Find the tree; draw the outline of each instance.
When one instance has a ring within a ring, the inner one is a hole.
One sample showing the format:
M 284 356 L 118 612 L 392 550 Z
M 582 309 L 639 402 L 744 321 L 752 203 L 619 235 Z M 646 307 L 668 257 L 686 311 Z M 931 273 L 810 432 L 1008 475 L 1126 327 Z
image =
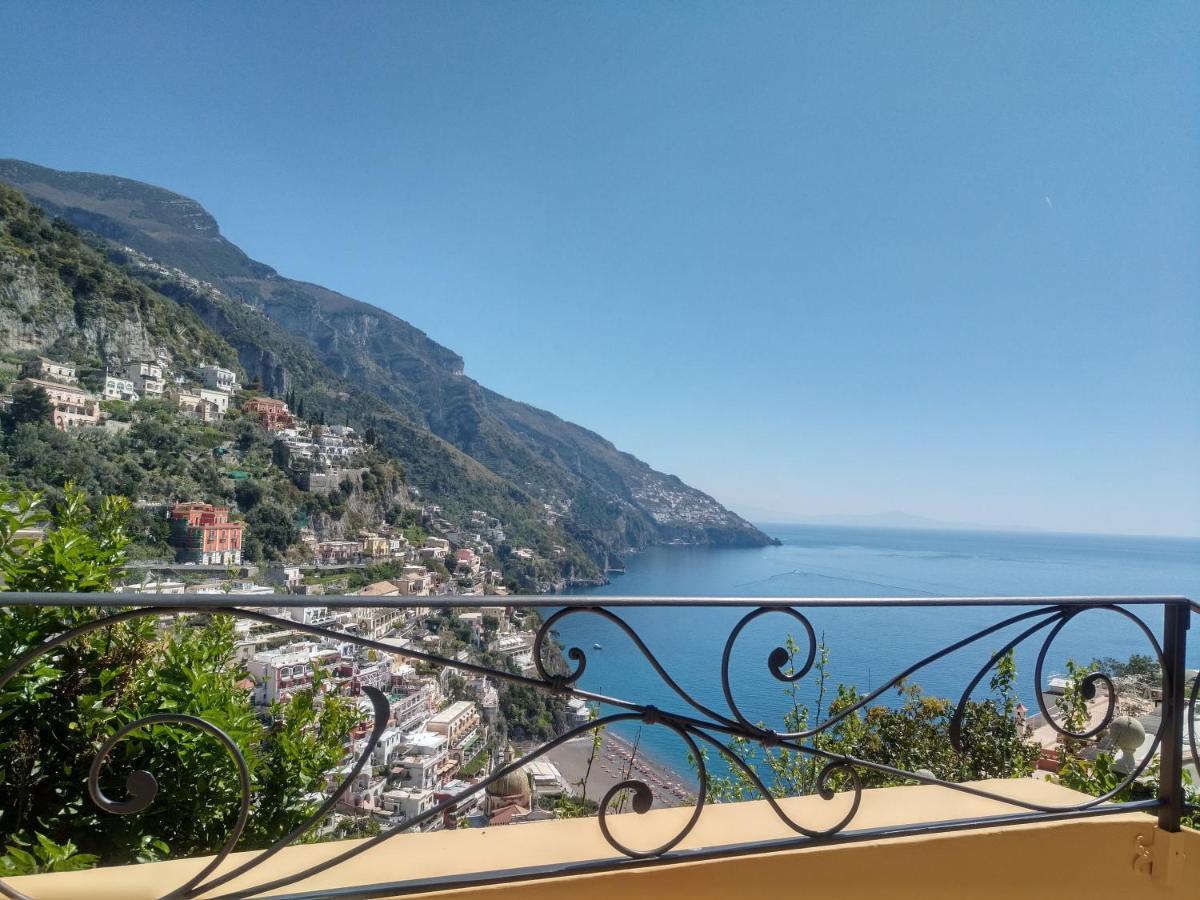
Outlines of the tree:
M 54 409 L 46 391 L 41 386 L 23 383 L 17 385 L 12 392 L 12 402 L 0 417 L 0 424 L 6 434 L 10 434 L 22 423 L 51 423 Z
M 852 756 L 911 772 L 927 769 L 940 779 L 954 782 L 989 778 L 1024 777 L 1033 771 L 1040 747 L 1024 738 L 1015 718 L 1014 665 L 1011 654 L 1001 659 L 990 682 L 991 696 L 984 700 L 969 700 L 964 708 L 961 753 L 955 750 L 950 740 L 950 728 L 955 709 L 951 701 L 926 695 L 917 684 L 897 684 L 895 705 L 874 705 L 855 711 L 805 742 L 823 753 Z M 784 748 L 768 753 L 757 742 L 735 737 L 730 747 L 755 770 L 775 797 L 814 794 L 825 758 Z M 828 649 L 820 642 L 814 673 L 818 699 L 813 709 L 798 700 L 798 684 L 790 681 L 786 688 L 792 706 L 784 715 L 784 731 L 805 731 L 857 704 L 862 699 L 856 688 L 840 685 L 831 690 L 828 681 Z M 759 793 L 755 784 L 736 766 L 731 764 L 727 775 L 710 775 L 709 799 L 717 801 L 752 799 Z M 864 767 L 855 770 L 865 788 L 910 783 L 909 779 Z M 786 646 L 793 660 L 799 648 L 790 637 Z M 834 696 L 826 707 L 824 699 L 830 692 Z
M 263 497 L 263 488 L 257 481 L 247 480 L 238 483 L 234 489 L 234 495 L 239 508 L 244 512 L 248 512 L 257 506 Z
M 1095 669 L 1095 663 L 1080 667 L 1072 658 L 1066 661 L 1067 679 L 1062 695 L 1055 700 L 1059 723 L 1066 731 L 1080 733 L 1087 730 L 1091 715 L 1083 688 L 1084 681 Z M 1063 734 L 1060 738 L 1061 752 L 1065 757 L 1078 757 L 1087 742 Z
M 262 545 L 264 554 L 270 558 L 276 558 L 287 550 L 299 537 L 299 530 L 288 512 L 276 504 L 269 502 L 264 502 L 257 505 L 247 513 L 245 520 L 252 534 Z
M 590 750 L 585 770 L 578 784 L 580 791 L 580 796 L 585 804 L 588 802 L 587 793 L 588 784 L 595 759 L 602 746 L 604 727 L 600 726 L 593 729 Z M 588 717 L 590 722 L 595 722 L 599 715 L 598 706 L 591 706 Z
M 242 800 L 233 761 L 223 746 L 202 730 L 175 724 L 138 728 L 115 745 L 102 770 L 101 787 L 108 797 L 125 799 L 124 776 L 141 768 L 156 775 L 159 793 L 149 807 L 135 816 L 113 816 L 92 804 L 85 787 L 86 768 L 100 742 L 120 728 L 146 716 L 166 712 L 198 716 L 231 736 L 250 770 L 252 816 L 239 848 L 264 847 L 305 820 L 317 807 L 311 798 L 324 787 L 324 774 L 340 763 L 346 734 L 362 717 L 349 699 L 323 694 L 319 672 L 313 686 L 273 709 L 269 728 L 260 721 L 241 682 L 245 675 L 235 661 L 233 620 L 224 616 L 179 618 L 163 632 L 151 615 L 97 629 L 47 653 L 0 690 L 0 839 L 7 852 L 0 859 L 0 873 L 13 874 L 102 863 L 112 864 L 214 852 L 226 841 Z M 94 591 L 110 589 L 125 563 L 127 500 L 111 497 L 90 509 L 80 492 L 68 485 L 62 502 L 50 509 L 39 494 L 0 492 L 0 568 L 6 589 L 28 591 Z M 9 660 L 68 628 L 94 620 L 98 610 L 66 607 L 0 606 L 0 660 Z M 16 538 L 20 529 L 46 528 L 40 542 Z

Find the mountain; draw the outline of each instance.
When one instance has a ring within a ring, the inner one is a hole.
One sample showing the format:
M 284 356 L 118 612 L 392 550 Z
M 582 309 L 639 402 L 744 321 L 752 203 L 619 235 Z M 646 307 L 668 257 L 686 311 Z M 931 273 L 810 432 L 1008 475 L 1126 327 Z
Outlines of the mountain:
M 290 279 L 250 257 L 221 235 L 217 222 L 198 202 L 158 187 L 110 175 L 58 171 L 15 160 L 0 160 L 0 178 L 51 214 L 105 241 L 110 261 L 189 310 L 233 348 L 243 370 L 272 394 L 312 396 L 307 407 L 379 424 L 385 440 L 403 460 L 410 479 L 430 495 L 461 508 L 473 503 L 483 509 L 499 495 L 537 510 L 539 516 L 600 563 L 627 550 L 673 541 L 730 546 L 761 546 L 771 539 L 709 496 L 623 452 L 601 436 L 547 412 L 501 396 L 464 375 L 462 358 L 395 315 L 321 286 Z

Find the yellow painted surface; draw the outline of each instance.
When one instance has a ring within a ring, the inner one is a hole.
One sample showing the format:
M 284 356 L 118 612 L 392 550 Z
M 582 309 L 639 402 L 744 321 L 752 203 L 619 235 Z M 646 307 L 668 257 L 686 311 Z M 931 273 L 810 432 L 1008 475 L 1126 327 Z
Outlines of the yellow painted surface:
M 1200 899 L 1200 832 L 1167 835 L 1156 831 L 1151 816 L 1126 814 L 1075 821 L 982 829 L 940 835 L 881 840 L 532 881 L 440 893 L 439 897 L 538 900 L 568 896 L 575 900 L 610 898 L 742 898 L 756 893 L 766 896 L 917 898 L 1159 898 Z M 426 834 L 399 835 L 349 861 L 279 890 L 284 893 L 608 858 L 614 855 L 592 818 Z M 40 900 L 72 898 L 135 900 L 159 895 L 184 881 L 204 864 L 202 859 L 11 879 L 12 886 Z M 937 787 L 914 786 L 866 791 L 853 830 L 1010 813 L 1015 807 Z M 792 835 L 763 801 L 707 807 L 681 849 L 705 848 L 739 842 L 783 838 Z M 361 842 L 349 841 L 290 848 L 219 892 L 258 884 L 330 859 Z M 675 832 L 692 810 L 668 809 L 610 818 L 616 837 L 636 847 L 652 847 Z M 1065 806 L 1079 801 L 1081 796 L 1046 782 L 1025 779 L 982 783 L 997 794 Z M 782 801 L 791 816 L 806 827 L 821 828 L 845 813 L 849 797 L 840 795 L 829 802 L 812 796 Z

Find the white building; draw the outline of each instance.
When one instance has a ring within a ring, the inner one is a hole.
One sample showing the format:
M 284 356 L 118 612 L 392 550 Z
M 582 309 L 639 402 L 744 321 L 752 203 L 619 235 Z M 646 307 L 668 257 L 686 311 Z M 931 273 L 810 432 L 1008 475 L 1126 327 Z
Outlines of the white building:
M 425 727 L 430 731 L 446 735 L 448 751 L 461 762 L 478 741 L 480 733 L 480 717 L 478 709 L 473 701 L 464 700 L 455 702 L 431 718 Z
M 411 731 L 424 726 L 430 717 L 433 701 L 433 696 L 436 690 L 433 684 L 427 682 L 421 684 L 419 688 L 393 701 L 392 706 L 392 720 L 396 728 L 405 731 Z
M 373 751 L 372 764 L 381 767 L 387 766 L 394 754 L 404 749 L 406 745 L 406 737 L 404 732 L 395 728 L 388 728 L 381 735 Z
M 128 377 L 143 396 L 154 398 L 161 398 L 164 392 L 163 369 L 157 362 L 142 361 L 130 363 L 127 371 Z
M 436 806 L 437 802 L 432 790 L 412 788 L 400 788 L 383 792 L 379 800 L 380 808 L 395 817 L 405 820 L 411 820 L 427 812 Z M 442 828 L 442 816 L 434 816 L 416 828 L 421 831 L 430 831 Z
M 233 371 L 214 364 L 201 366 L 201 378 L 206 388 L 223 392 L 227 394 L 234 392 L 238 388 L 236 375 Z
M 405 774 L 410 786 L 422 789 L 431 790 L 439 786 L 449 771 L 455 764 L 448 759 L 447 740 L 444 734 L 423 730 L 407 734 L 405 744 L 405 754 L 398 764 L 405 770 Z
M 461 612 L 456 615 L 459 621 L 470 628 L 473 643 L 478 644 L 482 644 L 483 638 L 483 623 L 482 625 L 483 613 L 474 611 L 470 612 Z
M 532 636 L 522 633 L 500 635 L 491 644 L 489 649 L 494 652 L 507 657 L 520 669 L 525 669 L 532 665 Z
M 294 607 L 286 609 L 283 614 L 293 621 L 307 625 L 326 625 L 331 623 L 337 618 L 328 607 L 319 606 L 311 607 Z
M 247 581 L 241 581 L 232 583 L 227 593 L 254 596 L 273 595 L 275 591 L 274 587 L 267 585 L 260 585 Z
M 274 563 L 269 566 L 264 577 L 270 582 L 289 589 L 303 584 L 304 579 L 299 566 Z
M 522 768 L 529 778 L 536 796 L 546 796 L 551 797 L 561 795 L 565 789 L 565 780 L 557 766 L 548 760 L 538 759 L 527 764 Z
M 224 416 L 228 409 L 230 399 L 229 394 L 223 391 L 204 388 L 199 389 L 199 395 L 202 400 L 215 405 L 219 412 L 220 416 Z
M 187 591 L 185 585 L 182 581 L 166 580 L 160 581 L 145 581 L 138 584 L 117 588 L 117 592 L 122 592 L 144 594 L 183 594 Z
M 355 777 L 342 801 L 344 805 L 354 809 L 374 810 L 378 808 L 386 783 L 385 779 L 374 777 L 369 769 L 361 772 Z M 352 764 L 330 774 L 329 779 L 329 789 L 331 790 L 351 773 Z
M 200 394 L 181 389 L 178 393 L 177 402 L 179 408 L 184 414 L 189 415 L 204 421 L 218 421 L 221 417 L 219 408 L 213 403 L 202 398 Z
M 102 393 L 106 399 L 130 402 L 136 402 L 139 398 L 134 381 L 110 375 L 106 375 Z
M 341 652 L 336 648 L 320 646 L 312 642 L 296 644 L 285 648 L 257 653 L 248 662 L 247 669 L 255 681 L 254 700 L 257 705 L 268 705 L 286 698 L 294 692 L 312 686 L 315 668 L 330 669 L 341 661 Z

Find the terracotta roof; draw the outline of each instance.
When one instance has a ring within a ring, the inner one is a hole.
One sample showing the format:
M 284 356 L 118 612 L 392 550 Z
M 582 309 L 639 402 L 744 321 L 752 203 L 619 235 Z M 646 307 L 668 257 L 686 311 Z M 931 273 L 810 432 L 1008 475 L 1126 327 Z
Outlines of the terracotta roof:
M 511 804 L 497 810 L 488 818 L 488 825 L 503 825 L 510 824 L 515 817 L 529 815 L 529 810 L 515 804 Z

